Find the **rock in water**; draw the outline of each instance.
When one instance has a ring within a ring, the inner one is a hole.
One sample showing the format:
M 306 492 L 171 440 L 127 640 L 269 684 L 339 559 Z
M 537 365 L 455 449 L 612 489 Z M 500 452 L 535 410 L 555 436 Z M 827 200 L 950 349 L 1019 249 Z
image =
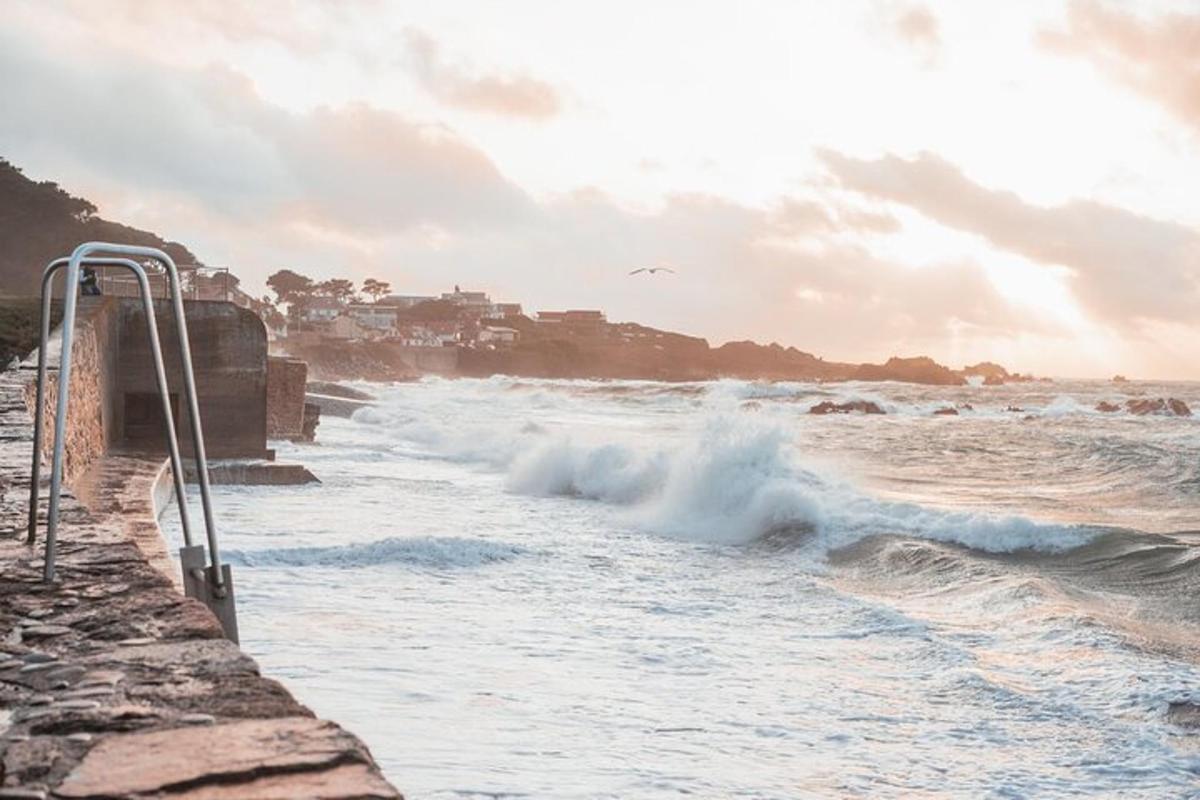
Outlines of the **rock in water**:
M 1128 412 L 1140 416 L 1152 414 L 1165 414 L 1177 416 L 1191 416 L 1192 412 L 1185 402 L 1176 398 L 1165 399 L 1161 398 L 1143 398 L 1139 399 L 1132 399 L 1126 402 Z
M 808 413 L 822 415 L 834 413 L 841 414 L 856 412 L 867 414 L 882 414 L 887 413 L 877 404 L 870 401 L 855 400 L 839 404 L 828 401 L 824 401 L 810 408 Z
M 1104 413 L 1114 413 L 1119 411 L 1122 409 L 1119 405 L 1105 401 L 1101 401 L 1095 406 L 1096 411 Z

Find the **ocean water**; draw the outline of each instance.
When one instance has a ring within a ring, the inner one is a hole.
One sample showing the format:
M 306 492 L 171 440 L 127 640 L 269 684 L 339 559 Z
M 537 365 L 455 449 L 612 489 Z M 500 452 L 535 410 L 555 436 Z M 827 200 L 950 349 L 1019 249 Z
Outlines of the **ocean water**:
M 1200 700 L 1200 547 L 1200 457 L 1200 418 L 1097 413 L 1095 402 L 1139 396 L 1182 398 L 1200 413 L 1200 384 L 1065 383 L 949 388 L 878 384 L 588 382 L 492 379 L 363 386 L 381 399 L 351 420 L 324 418 L 315 445 L 278 444 L 279 458 L 308 464 L 323 484 L 299 487 L 215 487 L 224 553 L 234 565 L 243 646 L 303 701 L 363 737 L 391 780 L 411 798 L 903 797 L 907 798 L 1200 797 L 1200 736 L 1167 721 L 1169 703 Z M 809 416 L 808 407 L 824 399 L 877 401 L 886 415 Z M 932 416 L 937 407 L 964 405 L 960 416 Z M 177 540 L 177 519 L 168 511 L 163 526 Z

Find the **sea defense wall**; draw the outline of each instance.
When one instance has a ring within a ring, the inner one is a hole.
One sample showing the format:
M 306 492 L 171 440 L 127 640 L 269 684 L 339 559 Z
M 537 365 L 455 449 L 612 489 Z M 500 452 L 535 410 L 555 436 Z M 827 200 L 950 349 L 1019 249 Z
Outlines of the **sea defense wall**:
M 266 455 L 267 423 L 267 337 L 264 325 L 255 313 L 226 302 L 190 301 L 186 305 L 187 324 L 207 453 L 210 458 L 260 458 Z M 140 439 L 152 444 L 161 437 L 161 412 L 148 344 L 144 313 L 138 300 L 122 299 L 121 304 L 118 381 L 121 396 L 117 411 L 116 426 L 125 439 Z M 181 449 L 186 453 L 191 452 L 190 424 L 184 404 L 178 346 L 173 310 L 167 301 L 157 301 L 155 310 L 164 359 L 173 400 Z
M 307 364 L 302 360 L 279 356 L 269 356 L 267 360 L 266 412 L 268 439 L 293 439 L 302 436 L 304 428 L 304 411 L 307 377 Z
M 115 405 L 128 412 L 123 391 L 142 387 L 124 372 L 144 370 L 119 343 L 124 312 L 118 301 L 107 298 L 81 305 L 73 353 L 67 451 L 70 492 L 62 496 L 56 583 L 41 582 L 42 530 L 33 548 L 23 538 L 32 440 L 33 361 L 0 374 L 0 530 L 14 531 L 0 540 L 0 797 L 60 798 L 398 798 L 361 741 L 332 722 L 319 720 L 276 681 L 261 676 L 257 664 L 222 636 L 220 625 L 205 605 L 179 593 L 156 517 L 155 491 L 163 489 L 163 458 L 105 449 L 121 437 Z M 207 396 L 227 399 L 222 413 L 242 413 L 228 404 L 236 385 L 265 407 L 265 356 L 259 382 L 244 373 L 245 360 L 255 356 L 257 344 L 237 341 L 244 320 L 237 314 L 204 312 L 192 342 L 199 373 L 229 381 Z M 246 427 L 265 433 L 265 410 Z M 213 430 L 231 431 L 214 420 Z

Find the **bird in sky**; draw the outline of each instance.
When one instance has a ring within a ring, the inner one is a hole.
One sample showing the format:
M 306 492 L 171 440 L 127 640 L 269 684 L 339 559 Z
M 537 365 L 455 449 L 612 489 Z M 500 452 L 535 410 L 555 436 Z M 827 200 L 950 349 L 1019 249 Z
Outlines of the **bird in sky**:
M 675 270 L 668 267 L 653 267 L 649 268 L 640 268 L 629 272 L 629 275 L 635 275 L 641 273 L 655 274 L 659 272 L 666 272 L 675 274 Z

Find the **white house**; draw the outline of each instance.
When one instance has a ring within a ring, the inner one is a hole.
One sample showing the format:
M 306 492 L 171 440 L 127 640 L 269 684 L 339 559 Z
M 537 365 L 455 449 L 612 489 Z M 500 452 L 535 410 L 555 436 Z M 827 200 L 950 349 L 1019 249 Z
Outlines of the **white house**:
M 371 304 L 353 304 L 347 307 L 347 314 L 365 328 L 388 332 L 393 331 L 396 327 L 399 310 L 394 307 Z
M 519 331 L 512 328 L 497 326 L 484 326 L 479 332 L 477 339 L 480 343 L 490 343 L 498 346 L 503 345 L 510 345 L 516 342 L 519 337 Z
M 311 322 L 326 322 L 334 320 L 342 314 L 344 310 L 343 304 L 334 298 L 318 296 L 310 299 L 303 309 L 301 316 L 304 321 Z

